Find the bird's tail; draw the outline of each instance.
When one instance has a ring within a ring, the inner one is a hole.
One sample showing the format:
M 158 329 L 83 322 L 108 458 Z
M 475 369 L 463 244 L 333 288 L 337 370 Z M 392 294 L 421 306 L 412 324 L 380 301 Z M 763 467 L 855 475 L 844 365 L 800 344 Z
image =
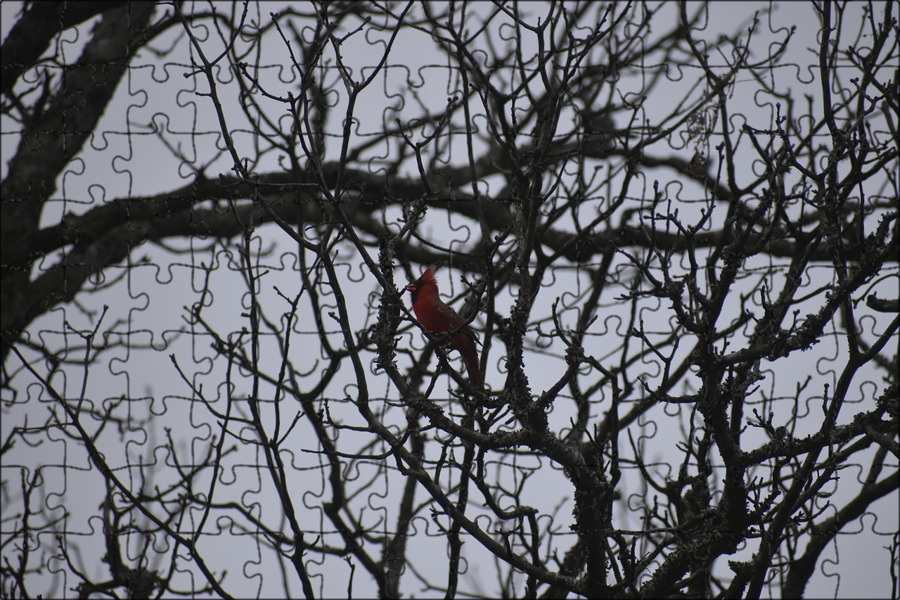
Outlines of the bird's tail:
M 465 351 L 461 351 L 466 365 L 470 383 L 473 387 L 481 391 L 484 391 L 484 382 L 479 363 L 478 357 L 473 344 L 472 348 Z

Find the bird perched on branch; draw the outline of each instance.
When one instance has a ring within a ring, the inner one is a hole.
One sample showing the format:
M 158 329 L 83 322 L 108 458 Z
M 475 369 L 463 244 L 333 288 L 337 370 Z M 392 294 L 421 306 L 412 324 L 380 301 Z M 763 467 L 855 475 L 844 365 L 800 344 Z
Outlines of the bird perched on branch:
M 438 344 L 450 350 L 457 350 L 463 358 L 468 372 L 470 384 L 479 391 L 484 389 L 476 347 L 476 337 L 474 331 L 467 325 L 465 320 L 439 298 L 437 283 L 432 269 L 428 268 L 419 279 L 408 284 L 406 288 L 411 294 L 414 313 L 421 324 Z

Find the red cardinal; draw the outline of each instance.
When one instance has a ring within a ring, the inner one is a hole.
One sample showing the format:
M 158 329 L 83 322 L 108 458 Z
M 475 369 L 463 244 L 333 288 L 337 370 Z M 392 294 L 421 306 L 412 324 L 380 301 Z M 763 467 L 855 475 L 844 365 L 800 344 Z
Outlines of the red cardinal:
M 438 289 L 432 269 L 428 268 L 419 279 L 408 284 L 405 289 L 411 293 L 413 309 L 417 318 L 424 328 L 434 336 L 436 341 L 446 348 L 459 351 L 465 362 L 471 386 L 483 391 L 483 378 L 480 370 L 475 341 L 476 337 L 472 329 L 466 324 L 465 320 L 439 298 Z M 446 334 L 453 332 L 448 341 Z

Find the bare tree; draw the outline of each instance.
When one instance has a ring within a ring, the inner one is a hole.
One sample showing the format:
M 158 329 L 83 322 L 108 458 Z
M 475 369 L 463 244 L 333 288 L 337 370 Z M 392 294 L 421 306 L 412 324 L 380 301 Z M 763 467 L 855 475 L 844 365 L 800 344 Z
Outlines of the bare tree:
M 722 30 L 710 25 L 727 5 L 618 3 L 356 3 L 232 4 L 48 2 L 23 5 L 3 42 L 2 321 L 2 595 L 103 597 L 413 595 L 534 597 L 801 596 L 832 573 L 851 579 L 847 547 L 864 540 L 874 593 L 898 597 L 898 298 L 898 28 L 894 4 L 810 4 L 796 27 L 765 7 Z M 428 265 L 436 266 L 443 297 L 476 329 L 487 392 L 470 386 L 463 367 L 416 320 L 402 291 Z

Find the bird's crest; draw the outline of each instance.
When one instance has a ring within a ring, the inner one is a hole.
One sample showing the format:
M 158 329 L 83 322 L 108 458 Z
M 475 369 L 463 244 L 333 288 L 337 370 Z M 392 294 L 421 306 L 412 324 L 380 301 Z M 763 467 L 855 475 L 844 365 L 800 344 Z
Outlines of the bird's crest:
M 436 283 L 436 278 L 435 280 L 433 269 L 429 266 L 420 277 L 421 281 L 426 283 L 430 282 L 431 283 Z

